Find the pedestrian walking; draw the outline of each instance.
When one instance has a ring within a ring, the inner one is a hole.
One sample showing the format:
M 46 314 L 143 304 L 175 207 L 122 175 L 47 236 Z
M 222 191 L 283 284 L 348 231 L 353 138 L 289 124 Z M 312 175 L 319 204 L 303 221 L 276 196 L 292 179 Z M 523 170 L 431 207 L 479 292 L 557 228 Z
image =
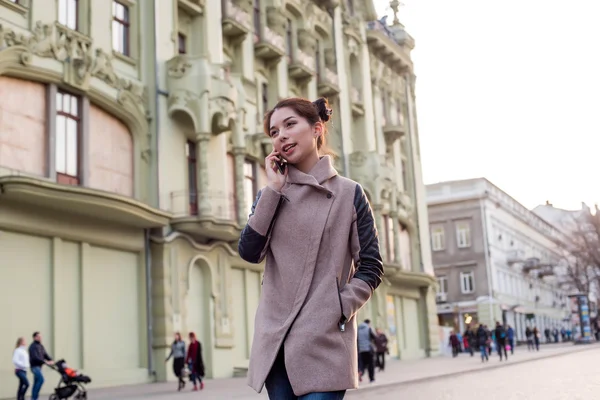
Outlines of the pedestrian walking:
M 534 326 L 533 331 L 533 338 L 535 345 L 536 351 L 539 351 L 540 341 L 540 332 L 536 326 Z
M 525 331 L 526 340 L 527 340 L 528 351 L 532 351 L 534 348 L 533 332 L 528 326 Z
M 379 371 L 384 371 L 385 367 L 385 354 L 389 353 L 388 346 L 388 339 L 384 332 L 377 328 L 376 329 L 375 336 L 376 358 L 376 365 L 379 369 Z
M 173 372 L 178 379 L 178 391 L 181 391 L 185 386 L 185 382 L 183 378 L 183 373 L 185 366 L 186 350 L 186 346 L 184 341 L 183 341 L 179 332 L 176 332 L 174 340 L 171 345 L 171 349 L 170 353 L 165 361 L 166 363 L 173 357 Z
M 357 336 L 359 356 L 361 361 L 361 369 L 359 372 L 359 379 L 362 380 L 365 368 L 368 372 L 370 383 L 375 382 L 375 376 L 374 365 L 375 361 L 374 356 L 374 343 L 376 337 L 371 328 L 369 319 L 367 319 L 358 326 L 358 331 Z
M 273 150 L 265 159 L 268 185 L 259 192 L 253 205 L 247 225 L 242 232 L 238 247 L 240 256 L 248 262 L 259 263 L 266 258 L 263 287 L 257 312 L 254 337 L 249 363 L 248 382 L 259 393 L 265 385 L 271 399 L 296 399 L 309 394 L 323 400 L 343 399 L 347 389 L 358 388 L 357 335 L 356 313 L 369 299 L 382 280 L 383 266 L 373 214 L 365 193 L 359 184 L 339 175 L 333 166 L 331 157 L 326 154 L 325 139 L 332 111 L 326 99 L 322 98 L 314 102 L 298 98 L 283 99 L 265 115 L 264 128 L 273 145 Z
M 480 324 L 476 333 L 477 343 L 480 351 L 481 357 L 482 362 L 489 361 L 488 350 L 487 352 L 489 337 L 487 331 L 482 324 Z
M 449 341 L 449 346 L 451 347 L 452 351 L 452 355 L 453 357 L 457 357 L 457 356 L 460 351 L 460 341 L 457 334 L 453 331 L 450 332 Z
M 27 376 L 27 371 L 30 367 L 29 355 L 26 346 L 26 340 L 22 337 L 17 340 L 16 347 L 13 353 L 12 361 L 15 368 L 15 374 L 19 381 L 16 400 L 25 400 L 25 395 L 29 386 L 29 382 Z
M 34 376 L 34 380 L 32 390 L 31 400 L 38 400 L 39 393 L 44 383 L 44 378 L 42 372 L 42 365 L 54 365 L 54 362 L 47 352 L 42 344 L 42 336 L 40 332 L 34 332 L 32 336 L 33 337 L 33 341 L 29 347 L 29 359 L 32 373 Z
M 507 335 L 508 344 L 510 347 L 511 355 L 515 354 L 514 353 L 514 329 L 509 325 L 508 324 Z
M 474 354 L 474 351 L 478 348 L 477 343 L 476 337 L 476 333 L 471 329 L 469 325 L 467 325 L 467 327 L 463 336 L 465 341 L 465 349 L 469 349 L 468 350 L 471 356 L 475 355 Z
M 495 336 L 498 354 L 500 358 L 500 361 L 502 361 L 502 353 L 506 361 L 508 359 L 507 355 L 506 346 L 507 345 L 506 340 L 506 333 L 505 329 L 503 325 L 501 325 L 499 321 L 496 321 Z
M 193 384 L 193 391 L 198 391 L 198 381 L 200 390 L 204 389 L 204 385 L 203 378 L 205 375 L 205 368 L 203 360 L 202 351 L 202 344 L 198 341 L 194 332 L 190 332 L 189 335 L 190 344 L 189 345 L 186 360 L 189 366 L 190 372 L 190 380 Z

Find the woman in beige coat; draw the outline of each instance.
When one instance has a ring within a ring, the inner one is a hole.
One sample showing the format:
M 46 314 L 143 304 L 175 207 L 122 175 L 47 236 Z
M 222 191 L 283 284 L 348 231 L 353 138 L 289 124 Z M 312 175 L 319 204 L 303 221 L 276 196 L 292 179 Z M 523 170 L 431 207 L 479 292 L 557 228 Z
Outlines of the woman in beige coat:
M 255 331 L 249 366 L 249 385 L 260 393 L 264 385 L 272 400 L 342 400 L 346 390 L 358 387 L 356 313 L 366 303 L 380 283 L 383 270 L 377 233 L 370 206 L 361 185 L 339 175 L 333 167 L 329 156 L 321 156 L 331 111 L 325 98 L 313 103 L 304 99 L 293 98 L 280 101 L 265 117 L 264 126 L 273 143 L 273 151 L 266 158 L 268 185 L 259 192 L 251 210 L 250 218 L 241 235 L 238 247 L 241 257 L 249 262 L 259 263 L 266 258 L 262 292 L 255 320 Z

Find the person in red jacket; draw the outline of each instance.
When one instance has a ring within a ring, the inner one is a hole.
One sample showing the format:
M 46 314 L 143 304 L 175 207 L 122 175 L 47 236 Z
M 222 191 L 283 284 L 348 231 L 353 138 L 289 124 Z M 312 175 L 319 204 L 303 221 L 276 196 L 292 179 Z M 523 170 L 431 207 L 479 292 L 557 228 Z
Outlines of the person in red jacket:
M 198 387 L 196 381 L 199 381 L 201 391 L 204 387 L 202 379 L 205 375 L 205 369 L 202 356 L 202 348 L 201 343 L 197 341 L 196 336 L 194 332 L 190 332 L 189 335 L 190 343 L 188 349 L 186 360 L 188 364 L 191 373 L 190 380 L 193 384 L 193 391 L 197 391 Z

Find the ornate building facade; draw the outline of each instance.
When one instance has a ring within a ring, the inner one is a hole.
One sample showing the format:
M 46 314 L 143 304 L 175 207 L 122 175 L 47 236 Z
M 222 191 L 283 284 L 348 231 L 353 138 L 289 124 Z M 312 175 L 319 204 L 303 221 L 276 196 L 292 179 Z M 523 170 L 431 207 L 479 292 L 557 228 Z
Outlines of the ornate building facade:
M 172 379 L 163 361 L 175 331 L 196 332 L 203 344 L 208 376 L 218 378 L 246 372 L 264 266 L 245 263 L 237 254 L 237 241 L 255 194 L 266 182 L 263 161 L 272 146 L 262 131 L 262 115 L 280 99 L 291 96 L 328 97 L 335 113 L 329 139 L 339 172 L 362 183 L 375 211 L 385 265 L 385 281 L 359 315 L 389 333 L 392 355 L 401 359 L 424 357 L 438 351 L 438 331 L 424 187 L 422 183 L 414 91 L 415 79 L 410 53 L 414 43 L 397 19 L 391 27 L 377 20 L 372 2 L 275 0 L 125 0 L 98 2 L 87 0 L 0 0 L 0 297 L 5 305 L 19 298 L 13 307 L 1 307 L 0 342 L 9 343 L 40 330 L 49 353 L 94 376 L 94 385 L 102 386 Z M 13 378 L 7 352 L 0 354 L 0 382 Z M 9 385 L 0 385 L 0 398 L 13 396 Z

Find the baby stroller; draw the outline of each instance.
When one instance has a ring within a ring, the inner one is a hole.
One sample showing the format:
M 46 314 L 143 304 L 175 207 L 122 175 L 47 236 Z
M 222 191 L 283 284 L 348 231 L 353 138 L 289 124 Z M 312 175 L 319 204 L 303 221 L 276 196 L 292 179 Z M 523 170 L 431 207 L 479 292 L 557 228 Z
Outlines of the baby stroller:
M 87 399 L 87 393 L 84 385 L 91 383 L 91 378 L 85 375 L 80 374 L 76 370 L 69 368 L 64 359 L 61 359 L 54 364 L 51 368 L 57 371 L 61 375 L 61 379 L 54 391 L 55 393 L 50 396 L 48 400 L 59 400 L 68 399 L 75 395 L 74 399 L 79 400 Z

